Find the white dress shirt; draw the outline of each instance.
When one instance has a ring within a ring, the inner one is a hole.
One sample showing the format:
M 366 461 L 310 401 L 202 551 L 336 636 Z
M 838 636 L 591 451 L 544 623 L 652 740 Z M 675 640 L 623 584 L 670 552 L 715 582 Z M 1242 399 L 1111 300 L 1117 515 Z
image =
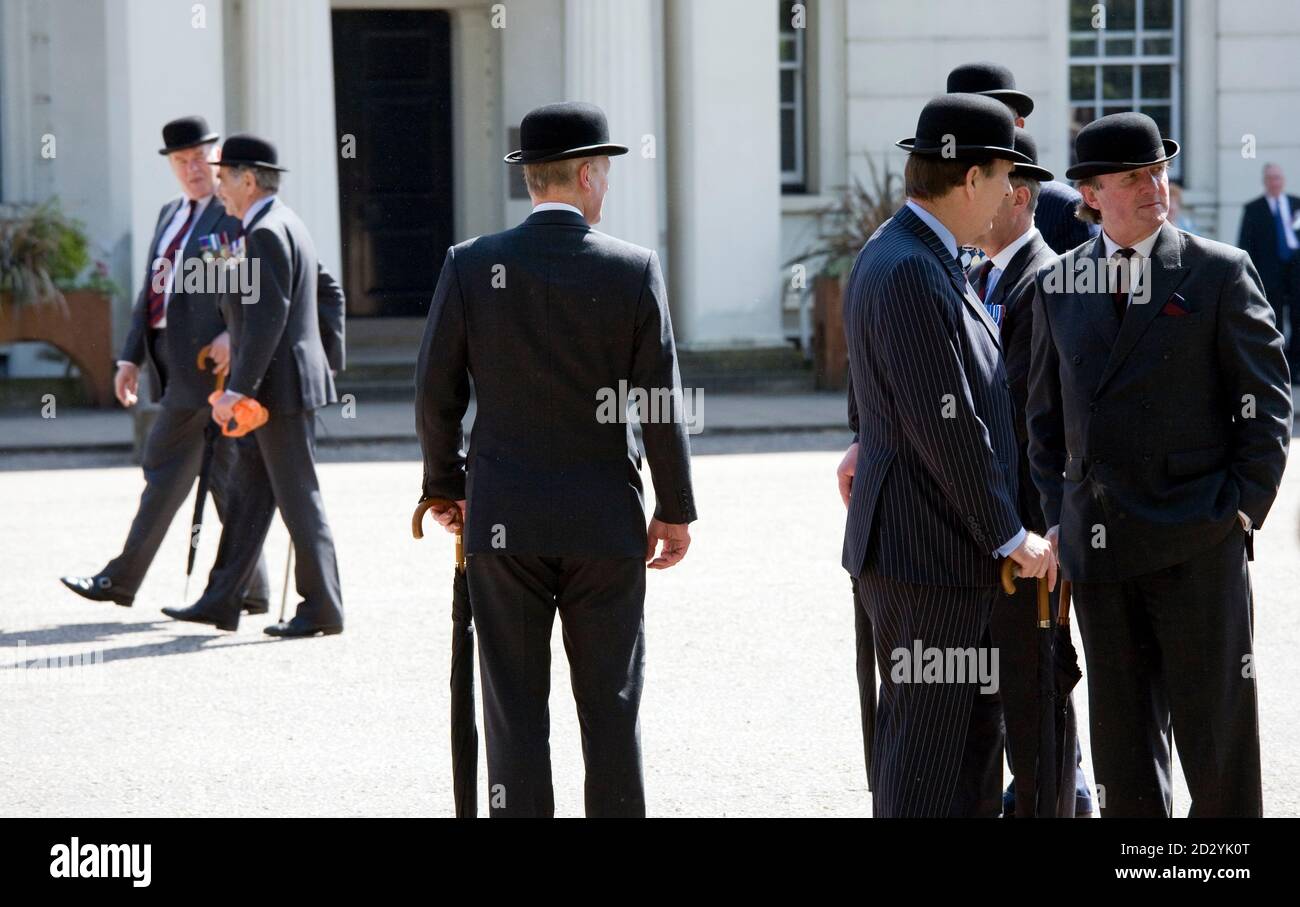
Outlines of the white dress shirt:
M 574 206 L 566 203 L 554 202 L 543 202 L 534 206 L 532 214 L 547 211 L 555 211 L 559 210 L 568 211 L 579 215 L 585 218 L 585 216 L 581 210 Z
M 177 234 L 185 224 L 189 210 L 189 205 L 183 202 L 177 209 L 167 227 L 162 234 L 154 251 L 155 260 L 161 258 Z M 194 201 L 194 211 L 185 234 L 181 240 L 179 248 L 183 250 L 187 244 L 200 218 L 213 196 L 209 195 Z M 175 268 L 169 274 L 164 293 L 164 307 L 162 319 L 157 327 L 161 329 L 166 327 L 166 311 L 170 301 L 173 283 L 176 278 Z
M 990 298 L 998 281 L 1006 268 L 1018 252 L 1038 233 L 1037 228 L 1031 224 L 1028 230 L 992 257 L 992 265 L 986 282 L 985 299 Z
M 246 211 L 242 219 L 242 225 L 246 229 L 259 212 L 275 200 L 277 195 L 273 194 L 264 197 L 252 203 Z
M 1285 193 L 1276 197 L 1266 196 L 1271 214 L 1275 219 L 1280 207 L 1287 244 L 1292 249 L 1300 249 L 1300 240 L 1296 237 L 1295 226 L 1296 222 L 1290 209 L 1288 197 Z

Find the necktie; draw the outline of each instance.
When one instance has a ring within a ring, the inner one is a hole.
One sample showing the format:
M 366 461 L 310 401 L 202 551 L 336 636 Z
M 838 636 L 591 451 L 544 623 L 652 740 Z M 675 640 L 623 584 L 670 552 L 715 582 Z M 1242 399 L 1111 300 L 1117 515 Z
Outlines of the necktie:
M 1282 212 L 1281 199 L 1279 196 L 1274 209 L 1274 218 L 1276 229 L 1278 253 L 1279 260 L 1284 263 L 1290 261 L 1295 254 L 1295 250 L 1290 247 L 1287 234 L 1287 226 Z
M 1131 269 L 1135 250 L 1131 248 L 1122 248 L 1116 250 L 1111 257 L 1116 260 L 1116 266 L 1113 271 L 1115 282 L 1111 294 L 1115 312 L 1117 319 L 1122 322 L 1126 311 L 1131 287 Z
M 985 300 L 987 295 L 988 282 L 988 278 L 993 266 L 992 259 L 987 259 L 977 267 L 974 273 L 974 287 L 981 301 Z
M 196 209 L 193 199 L 187 201 L 187 213 L 185 221 L 169 243 L 160 258 L 155 261 L 150 282 L 147 301 L 150 328 L 157 328 L 165 316 L 165 303 L 167 287 L 171 280 L 159 280 L 159 271 L 165 267 L 170 268 L 193 219 Z

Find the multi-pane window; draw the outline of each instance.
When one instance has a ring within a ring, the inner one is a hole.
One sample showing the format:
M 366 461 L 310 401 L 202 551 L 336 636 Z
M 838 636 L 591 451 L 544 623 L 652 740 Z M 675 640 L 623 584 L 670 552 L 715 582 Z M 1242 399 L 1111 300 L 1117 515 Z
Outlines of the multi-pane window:
M 804 192 L 807 187 L 807 147 L 805 115 L 806 75 L 806 28 L 796 25 L 796 6 L 803 5 L 784 1 L 777 3 L 780 17 L 779 28 L 780 127 L 781 143 L 781 182 L 783 192 Z
M 1073 137 L 1082 126 L 1102 116 L 1125 111 L 1139 111 L 1153 117 L 1164 137 L 1181 140 L 1180 89 L 1180 29 L 1182 0 L 1070 0 L 1069 72 L 1070 146 L 1073 161 Z M 1179 158 L 1171 162 L 1171 176 L 1178 177 Z

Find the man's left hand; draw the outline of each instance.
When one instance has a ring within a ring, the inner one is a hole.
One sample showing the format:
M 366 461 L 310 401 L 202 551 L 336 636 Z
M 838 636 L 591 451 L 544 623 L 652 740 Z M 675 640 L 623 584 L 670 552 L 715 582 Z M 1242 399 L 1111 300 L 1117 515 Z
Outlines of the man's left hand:
M 212 412 L 212 418 L 218 425 L 227 426 L 233 418 L 233 407 L 244 395 L 227 390 L 226 389 L 213 405 Z

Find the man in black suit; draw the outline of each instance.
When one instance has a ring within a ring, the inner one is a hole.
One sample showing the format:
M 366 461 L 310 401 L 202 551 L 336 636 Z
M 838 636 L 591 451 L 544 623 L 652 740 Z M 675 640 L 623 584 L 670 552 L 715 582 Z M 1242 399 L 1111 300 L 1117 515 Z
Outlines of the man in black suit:
M 343 628 L 342 600 L 335 550 L 315 471 L 315 410 L 338 400 L 320 325 L 317 284 L 321 270 L 309 231 L 295 213 L 276 196 L 282 171 L 274 146 L 256 136 L 238 135 L 225 140 L 221 156 L 221 191 L 231 213 L 241 219 L 244 254 L 235 266 L 253 269 L 255 294 L 227 293 L 220 307 L 232 337 L 229 382 L 223 395 L 213 403 L 212 418 L 219 424 L 229 424 L 239 400 L 253 397 L 270 412 L 267 423 L 239 440 L 237 457 L 231 472 L 231 505 L 207 588 L 195 606 L 162 610 L 173 618 L 235 630 L 239 622 L 236 593 L 251 572 L 277 506 L 289 532 L 296 556 L 296 588 L 302 597 L 293 619 L 264 628 L 268 636 L 299 637 L 340 634 Z
M 1067 171 L 1102 222 L 1102 237 L 1057 259 L 1036 277 L 1029 419 L 1031 467 L 1065 578 L 1073 582 L 1074 602 L 1086 654 L 1092 750 L 1103 816 L 1168 816 L 1170 812 L 1170 734 L 1174 732 L 1192 800 L 1190 816 L 1259 816 L 1262 804 L 1248 557 L 1251 533 L 1262 525 L 1278 490 L 1293 422 L 1288 373 L 1280 335 L 1250 258 L 1238 249 L 1180 231 L 1168 223 L 1167 162 L 1179 152 L 1177 142 L 1161 138 L 1156 122 L 1141 113 L 1106 115 L 1082 129 L 1076 138 L 1077 164 Z
M 1074 216 L 1081 198 L 1078 191 L 1066 184 L 1055 180 L 1042 181 L 1033 221 L 1047 245 L 1059 255 L 1096 236 L 1097 228 Z M 1034 108 L 1032 97 L 1016 89 L 1014 76 L 1008 68 L 992 63 L 971 63 L 956 67 L 948 74 L 946 91 L 951 92 L 969 92 L 982 94 L 1003 102 L 1012 111 L 1016 127 L 1022 127 Z
M 999 789 L 987 785 L 990 767 L 1001 762 L 1000 740 L 972 731 L 997 721 L 996 673 L 988 640 L 988 618 L 998 590 L 999 557 L 1013 557 L 1026 577 L 1055 576 L 1055 563 L 1047 540 L 1027 530 L 1017 511 L 1015 418 L 996 327 L 957 263 L 958 249 L 987 233 L 1006 194 L 1013 162 L 1029 163 L 1029 158 L 1014 149 L 1014 125 L 1006 106 L 980 95 L 954 93 L 932 99 L 920 114 L 916 137 L 897 143 L 910 152 L 904 174 L 908 201 L 863 247 L 848 281 L 844 321 L 859 430 L 842 565 L 854 577 L 872 624 L 882 677 L 872 758 L 873 809 L 876 816 L 970 816 L 999 814 Z M 962 659 L 972 673 L 929 675 L 919 662 L 933 663 L 933 654 L 950 667 Z
M 561 618 L 583 738 L 586 815 L 643 817 L 645 810 L 638 716 L 643 677 L 645 570 L 671 567 L 685 555 L 695 510 L 677 361 L 665 289 L 656 253 L 590 229 L 600 219 L 611 155 L 626 154 L 627 147 L 609 143 L 605 114 L 591 104 L 569 103 L 538 107 L 521 121 L 522 145 L 505 160 L 523 168 L 535 212 L 516 229 L 464 242 L 448 251 L 430 310 L 416 373 L 416 419 L 424 456 L 422 500 L 445 499 L 433 510 L 444 527 L 465 529 L 468 583 L 478 635 L 484 697 L 491 814 L 495 816 L 551 816 L 554 810 L 549 753 L 550 636 L 556 612 Z M 640 425 L 655 490 L 656 512 L 646 528 L 638 452 L 626 401 L 642 394 L 674 404 L 643 408 Z M 471 377 L 478 403 L 467 455 L 462 454 L 462 418 L 469 402 Z
M 161 405 L 145 443 L 142 462 L 146 485 L 121 554 L 93 577 L 62 576 L 63 585 L 85 598 L 130 606 L 174 517 L 189 494 L 200 471 L 210 410 L 207 398 L 214 388 L 214 373 L 200 370 L 196 359 L 201 348 L 211 345 L 218 375 L 229 366 L 229 341 L 218 310 L 216 290 L 188 291 L 175 262 L 197 263 L 204 237 L 235 234 L 239 226 L 216 197 L 210 150 L 218 137 L 201 116 L 174 120 L 164 125 L 162 150 L 183 193 L 163 205 L 151 240 L 144 283 L 132 311 L 132 319 L 114 380 L 117 400 L 126 408 L 136 404 L 140 366 L 146 362 L 151 374 L 151 397 Z M 218 514 L 226 519 L 226 477 L 234 458 L 234 443 L 218 436 L 214 444 L 211 487 Z M 243 610 L 254 614 L 268 611 L 268 573 L 259 551 L 245 588 L 240 590 Z
M 1300 221 L 1300 198 L 1286 193 L 1284 173 L 1276 163 L 1267 163 L 1263 169 L 1264 195 L 1251 201 L 1244 207 L 1237 245 L 1248 253 L 1261 278 L 1266 296 L 1272 305 L 1279 329 L 1289 323 L 1290 333 L 1287 345 L 1287 359 L 1293 381 L 1300 373 L 1300 318 L 1295 315 L 1300 302 L 1300 232 L 1296 229 Z
M 1023 129 L 1016 128 L 1015 148 L 1029 157 L 1033 164 L 1016 164 L 1011 173 L 1012 192 L 1003 202 L 988 233 L 975 242 L 987 258 L 970 276 L 971 284 L 1000 328 L 1001 344 L 1014 407 L 1019 469 L 1017 508 L 1025 527 L 1038 534 L 1046 534 L 1039 496 L 1031 478 L 1027 453 L 1026 411 L 1031 354 L 1034 276 L 1056 256 L 1035 227 L 1035 212 L 1041 189 L 1053 180 L 1051 172 L 1039 166 L 1035 140 Z M 1002 678 L 999 691 L 1008 760 L 1014 778 L 1003 798 L 1003 815 L 1035 816 L 1040 701 L 1038 685 L 1036 584 L 1020 583 L 1014 596 L 998 596 L 991 619 L 991 639 L 999 651 Z M 1076 768 L 1074 816 L 1092 813 L 1091 797 L 1081 765 Z M 1055 615 L 1057 592 L 1051 593 L 1052 611 Z

